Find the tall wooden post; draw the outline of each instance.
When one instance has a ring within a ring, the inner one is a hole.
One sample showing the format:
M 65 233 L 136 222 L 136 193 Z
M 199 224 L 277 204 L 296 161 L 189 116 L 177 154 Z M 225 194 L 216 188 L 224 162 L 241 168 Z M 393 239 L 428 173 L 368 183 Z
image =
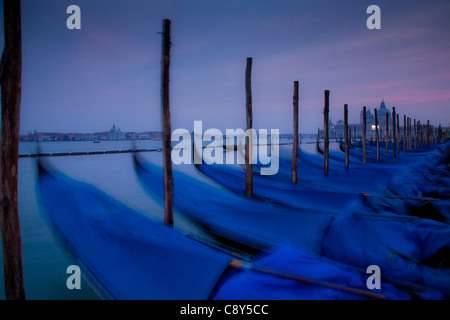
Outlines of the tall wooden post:
M 319 146 L 320 132 L 320 128 L 318 128 L 316 142 L 316 150 L 319 154 Z
M 298 155 L 299 141 L 298 143 L 299 135 L 299 82 L 294 80 L 293 106 L 293 139 L 292 162 L 292 183 L 297 183 L 297 163 Z
M 21 0 L 4 0 L 4 26 L 5 44 L 0 67 L 1 101 L 1 135 L 0 158 L 1 163 L 0 176 L 0 195 L 1 201 L 0 218 L 2 241 L 5 288 L 6 300 L 25 300 L 23 269 L 22 249 L 18 205 L 18 160 L 19 138 L 21 95 L 22 67 Z
M 324 97 L 325 95 L 324 112 L 324 173 L 326 177 L 328 176 L 329 166 L 329 138 L 328 134 L 329 104 L 329 96 L 330 92 L 329 90 L 325 90 Z
M 366 165 L 367 163 L 367 158 L 366 141 L 366 106 L 364 106 L 363 109 L 363 145 L 362 143 L 363 151 L 363 164 Z
M 431 147 L 430 146 L 430 126 L 429 122 L 430 122 L 428 119 L 427 124 L 426 130 L 427 138 L 426 136 L 427 141 L 426 139 L 427 143 L 427 148 Z
M 411 150 L 409 148 L 409 117 L 407 117 L 406 120 L 406 141 L 407 145 L 406 149 L 407 151 Z
M 397 112 L 397 145 L 396 143 L 397 147 L 397 154 L 400 154 L 400 116 Z
M 411 150 L 412 139 L 411 138 L 411 119 L 412 118 L 408 117 L 408 150 Z
M 378 109 L 374 108 L 375 125 L 376 143 L 376 152 L 377 162 L 379 162 L 380 154 L 379 134 L 378 121 L 377 110 Z
M 349 168 L 349 136 L 348 117 L 348 106 L 346 103 L 344 106 L 344 128 L 345 148 L 345 169 L 348 170 Z
M 408 134 L 409 117 L 406 117 L 406 121 L 404 131 L 404 137 L 405 135 L 404 140 L 405 141 L 404 152 L 405 150 L 408 151 L 409 149 L 409 138 L 408 136 L 409 132 Z M 406 145 L 406 149 L 405 147 Z
M 389 136 L 389 113 L 386 113 L 386 139 L 385 139 L 386 141 L 385 154 L 388 155 L 388 151 L 389 139 L 390 141 Z
M 397 142 L 396 125 L 396 114 L 395 107 L 393 107 L 393 112 L 392 116 L 393 120 L 393 140 L 394 150 L 393 155 L 394 161 L 396 161 L 397 153 Z
M 171 21 L 168 19 L 163 19 L 163 26 L 162 49 L 162 84 L 161 82 L 162 90 L 162 102 L 161 106 L 162 124 L 163 156 L 164 184 L 164 207 L 165 211 L 164 222 L 166 226 L 173 227 L 174 222 L 173 219 L 173 179 L 172 172 L 171 149 L 171 129 L 170 114 L 169 91 L 170 71 L 169 73 L 170 65 L 171 33 Z
M 414 149 L 417 149 L 417 134 L 416 119 L 414 119 L 414 131 L 413 135 L 414 139 Z
M 406 125 L 407 127 L 406 119 L 406 115 L 404 115 L 404 121 L 403 136 L 403 150 L 406 151 Z
M 401 153 L 400 152 L 400 138 L 399 140 L 400 135 L 399 114 L 397 114 L 397 138 L 396 140 L 397 154 Z
M 252 160 L 253 136 L 252 135 L 253 122 L 252 111 L 252 91 L 251 84 L 252 62 L 252 58 L 248 57 L 247 60 L 245 77 L 246 93 L 246 112 L 247 132 L 249 133 L 246 137 L 246 151 L 245 155 L 246 169 L 246 196 L 251 198 L 253 191 L 252 166 L 251 162 Z

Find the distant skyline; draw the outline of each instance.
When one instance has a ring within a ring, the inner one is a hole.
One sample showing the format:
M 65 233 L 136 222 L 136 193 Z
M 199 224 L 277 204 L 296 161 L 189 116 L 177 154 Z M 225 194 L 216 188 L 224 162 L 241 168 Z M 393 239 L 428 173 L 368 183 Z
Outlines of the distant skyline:
M 171 109 L 172 129 L 181 128 L 192 130 L 194 120 L 202 120 L 205 128 L 245 128 L 245 93 L 244 78 L 246 58 L 253 57 L 253 75 L 252 79 L 254 128 L 279 129 L 282 134 L 292 132 L 292 99 L 293 81 L 300 81 L 300 132 L 313 133 L 323 126 L 323 90 L 330 90 L 330 117 L 335 122 L 343 117 L 343 104 L 349 104 L 349 122 L 358 123 L 362 106 L 378 108 L 383 98 L 388 108 L 395 106 L 397 112 L 436 125 L 450 126 L 450 2 L 446 0 L 376 1 L 347 0 L 343 1 L 321 0 L 186 0 L 182 1 L 164 0 L 105 1 L 97 0 L 22 0 L 23 50 L 23 67 L 21 135 L 36 130 L 40 132 L 94 132 L 110 128 L 113 123 L 124 131 L 160 131 L 160 64 L 162 19 L 172 19 Z M 81 30 L 68 30 L 66 8 L 73 3 L 81 8 Z M 381 30 L 368 30 L 366 8 L 373 3 L 381 8 Z M 4 45 L 3 22 L 3 1 L 0 1 L 0 48 Z

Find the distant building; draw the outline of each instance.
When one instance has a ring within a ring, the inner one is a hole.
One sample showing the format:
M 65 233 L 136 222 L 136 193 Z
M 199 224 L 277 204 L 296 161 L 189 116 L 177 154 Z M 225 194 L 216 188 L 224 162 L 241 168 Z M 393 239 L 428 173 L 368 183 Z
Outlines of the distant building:
M 379 124 L 380 127 L 385 130 L 386 126 L 386 114 L 388 115 L 389 127 L 392 128 L 392 118 L 391 113 L 385 104 L 384 99 L 383 99 L 381 103 L 380 107 L 377 111 L 377 116 Z
M 375 125 L 375 118 L 373 114 L 371 113 L 370 109 L 367 109 L 366 112 L 366 124 L 368 128 L 371 128 L 372 125 Z M 364 121 L 363 120 L 363 110 L 361 110 L 360 117 L 360 125 L 363 125 Z
M 96 141 L 100 140 L 98 136 L 96 135 L 87 135 L 84 137 L 86 141 Z
M 42 142 L 53 141 L 54 141 L 54 138 L 50 137 L 52 136 L 46 135 L 41 135 L 38 137 L 38 141 Z
M 392 120 L 391 113 L 386 106 L 384 99 L 383 99 L 380 106 L 377 110 L 377 115 L 379 134 L 380 139 L 384 139 L 386 130 L 386 114 L 388 115 L 389 127 L 392 131 Z M 329 138 L 344 139 L 344 120 L 338 120 L 334 125 L 330 118 L 329 123 Z M 376 134 L 375 119 L 374 115 L 370 109 L 366 109 L 366 135 L 367 139 L 374 139 Z M 363 110 L 361 110 L 360 115 L 360 124 L 348 124 L 349 130 L 349 135 L 351 135 L 352 139 L 362 139 L 364 122 L 363 119 Z M 323 139 L 323 130 L 319 130 L 319 134 Z
M 125 140 L 126 138 L 125 133 L 120 130 L 120 128 L 116 128 L 115 124 L 113 124 L 113 126 L 109 132 L 108 135 L 108 140 Z
M 35 130 L 25 135 L 20 135 L 19 138 L 21 142 L 56 141 L 105 141 L 110 140 L 114 141 L 121 140 L 162 140 L 162 133 L 157 131 L 139 132 L 123 132 L 113 124 L 112 128 L 108 131 L 89 133 L 71 133 L 49 132 L 38 132 Z
M 140 133 L 139 135 L 138 133 L 137 139 L 140 140 L 148 140 L 150 139 L 150 135 L 147 133 Z

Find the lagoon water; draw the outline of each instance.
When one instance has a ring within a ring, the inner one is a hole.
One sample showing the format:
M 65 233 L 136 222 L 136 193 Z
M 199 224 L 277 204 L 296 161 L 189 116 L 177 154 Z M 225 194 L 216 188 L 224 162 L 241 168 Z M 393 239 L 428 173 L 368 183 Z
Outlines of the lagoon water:
M 78 263 L 53 232 L 45 217 L 45 212 L 39 207 L 37 184 L 37 158 L 19 158 L 19 211 L 22 239 L 25 289 L 27 299 L 49 300 L 54 299 L 99 299 L 100 297 L 90 285 L 88 277 L 82 273 L 81 290 L 69 290 L 66 285 L 66 281 L 69 276 L 66 272 L 68 266 Z M 66 174 L 74 179 L 92 184 L 130 207 L 159 221 L 163 221 L 163 206 L 151 198 L 144 190 L 135 176 L 132 153 L 119 153 L 82 156 L 65 156 L 45 158 L 55 169 Z M 159 149 L 162 141 L 104 141 L 100 143 L 84 142 L 47 142 L 39 143 L 39 150 L 37 143 L 25 142 L 20 143 L 19 154 L 49 153 L 80 152 L 139 149 Z M 175 212 L 175 228 L 182 232 L 199 234 L 199 230 L 181 217 Z M 215 183 L 200 175 L 191 165 L 174 166 L 174 170 L 181 170 L 209 183 Z M 158 152 L 142 152 L 143 159 L 157 163 L 162 163 L 162 154 Z M 2 255 L 0 255 L 0 299 L 5 299 Z M 314 150 L 314 145 L 303 144 L 301 148 L 310 152 Z

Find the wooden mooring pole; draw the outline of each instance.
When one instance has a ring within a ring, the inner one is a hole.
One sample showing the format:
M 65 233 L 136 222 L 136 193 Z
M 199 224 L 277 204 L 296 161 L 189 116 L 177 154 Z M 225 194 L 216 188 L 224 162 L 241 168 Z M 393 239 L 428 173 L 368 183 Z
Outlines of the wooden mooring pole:
M 431 147 L 430 146 L 430 126 L 429 121 L 430 123 L 429 119 L 427 122 L 426 133 L 427 148 Z
M 425 132 L 426 126 L 425 124 L 421 124 L 421 135 L 422 147 L 425 148 L 426 146 L 426 137 Z
M 407 117 L 406 120 L 406 139 L 405 137 L 406 145 L 406 149 L 408 152 L 409 148 L 409 117 Z
M 363 109 L 363 145 L 362 143 L 363 151 L 363 164 L 366 165 L 367 163 L 367 157 L 366 140 L 366 106 L 364 106 Z
M 329 96 L 330 92 L 329 90 L 325 90 L 324 95 L 325 100 L 324 105 L 324 173 L 326 177 L 328 177 L 329 169 L 329 138 L 328 134 L 329 112 Z
M 425 135 L 426 126 L 427 125 L 423 124 L 421 126 L 421 133 L 422 147 L 425 148 L 426 144 L 426 133 Z
M 396 161 L 397 153 L 397 143 L 396 126 L 396 114 L 395 107 L 393 107 L 392 117 L 393 119 L 393 126 L 392 130 L 393 138 L 393 148 L 394 152 L 393 153 L 393 157 L 394 161 Z
M 411 119 L 412 118 L 408 117 L 408 149 L 410 152 L 412 145 L 411 128 Z
M 404 120 L 403 135 L 403 150 L 406 151 L 406 132 L 407 122 L 406 115 L 404 115 Z
M 292 183 L 297 183 L 297 161 L 298 157 L 299 139 L 299 81 L 294 81 L 293 104 L 293 139 L 292 162 Z
M 246 197 L 252 197 L 253 190 L 252 167 L 252 155 L 253 141 L 252 130 L 253 126 L 252 107 L 252 93 L 251 84 L 252 62 L 252 58 L 248 57 L 247 60 L 245 76 L 246 98 L 246 114 L 247 132 L 249 133 L 246 137 L 246 150 L 245 154 L 246 170 Z
M 173 219 L 173 178 L 172 171 L 171 148 L 171 128 L 170 115 L 169 92 L 169 80 L 171 36 L 171 21 L 168 19 L 164 19 L 163 22 L 162 57 L 162 75 L 161 84 L 162 88 L 161 92 L 162 96 L 161 112 L 162 120 L 163 159 L 164 183 L 164 211 L 165 209 L 164 222 L 166 226 L 173 227 L 174 222 Z
M 21 19 L 21 0 L 7 0 L 3 2 L 4 8 L 4 27 L 5 43 L 0 68 L 1 100 L 1 135 L 0 158 L 1 163 L 0 176 L 0 196 L 1 200 L 0 219 L 2 240 L 4 275 L 6 299 L 11 300 L 25 300 L 23 269 L 22 249 L 18 205 L 18 161 L 21 93 L 22 71 L 22 42 Z
M 386 135 L 385 139 L 386 143 L 385 150 L 385 154 L 388 155 L 388 147 L 390 139 L 389 136 L 389 114 L 387 111 L 386 116 Z
M 320 128 L 318 128 L 316 142 L 316 151 L 319 152 L 319 148 L 320 132 Z
M 419 119 L 417 122 L 417 134 L 418 144 L 419 148 L 422 148 L 422 139 L 421 132 L 422 128 L 421 127 L 421 123 Z
M 414 139 L 414 149 L 417 149 L 417 134 L 416 119 L 414 119 L 414 131 L 413 135 Z
M 378 121 L 377 110 L 378 109 L 374 108 L 375 125 L 376 143 L 376 152 L 377 162 L 379 162 L 380 155 L 380 151 L 379 146 L 380 148 L 379 139 L 379 134 Z
M 351 137 L 351 133 L 349 136 L 348 117 L 348 106 L 346 103 L 344 106 L 344 129 L 345 149 L 345 170 L 348 171 L 349 167 L 349 140 Z
M 401 154 L 400 153 L 400 138 L 401 134 L 400 123 L 400 117 L 398 113 L 397 114 L 397 124 L 396 128 L 397 132 L 397 155 Z

